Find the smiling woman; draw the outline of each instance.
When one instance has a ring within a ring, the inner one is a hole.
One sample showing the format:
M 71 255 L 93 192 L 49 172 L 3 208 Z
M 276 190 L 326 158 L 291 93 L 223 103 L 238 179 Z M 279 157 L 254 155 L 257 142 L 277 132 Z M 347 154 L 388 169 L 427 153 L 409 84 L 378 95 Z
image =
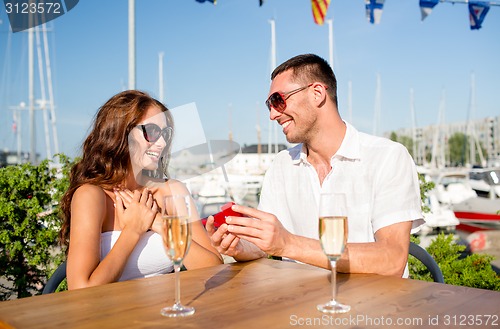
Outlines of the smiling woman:
M 142 177 L 142 171 L 147 170 L 153 172 L 152 176 L 160 179 L 167 175 L 167 167 L 170 154 L 171 144 L 173 132 L 173 122 L 170 111 L 162 111 L 158 106 L 151 106 L 144 112 L 142 121 L 132 129 L 128 135 L 128 141 L 130 152 L 131 165 L 138 180 Z
M 64 220 L 60 235 L 62 241 L 67 247 L 67 274 L 68 288 L 72 289 L 143 277 L 153 276 L 171 272 L 173 268 L 162 245 L 161 212 L 164 197 L 174 194 L 189 194 L 187 188 L 179 181 L 168 179 L 166 170 L 169 160 L 174 123 L 169 110 L 161 103 L 144 92 L 129 90 L 113 96 L 100 108 L 95 118 L 93 128 L 83 144 L 82 158 L 71 170 L 70 185 L 61 202 Z M 192 243 L 184 264 L 189 269 L 213 265 L 222 263 L 222 258 L 212 246 L 195 210 L 190 219 L 192 223 Z

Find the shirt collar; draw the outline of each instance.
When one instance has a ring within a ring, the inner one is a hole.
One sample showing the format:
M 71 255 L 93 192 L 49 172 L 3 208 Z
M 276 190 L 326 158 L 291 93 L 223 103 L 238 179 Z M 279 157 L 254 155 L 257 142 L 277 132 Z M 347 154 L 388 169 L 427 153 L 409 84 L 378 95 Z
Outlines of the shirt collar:
M 336 154 L 332 156 L 331 161 L 335 158 L 344 158 L 352 160 L 360 160 L 359 132 L 354 127 L 347 122 L 344 121 L 346 125 L 346 133 L 340 147 L 336 153 Z M 292 159 L 292 164 L 308 163 L 307 158 L 307 150 L 303 143 L 300 143 L 290 149 L 290 155 Z
M 337 157 L 344 158 L 352 160 L 359 160 L 360 158 L 359 132 L 351 125 L 347 122 L 344 121 L 346 125 L 346 133 L 340 147 L 336 153 L 332 158 L 332 159 Z
M 289 152 L 290 155 L 292 160 L 292 164 L 298 164 L 302 162 L 307 163 L 307 152 L 303 144 L 304 143 L 300 143 L 290 149 Z

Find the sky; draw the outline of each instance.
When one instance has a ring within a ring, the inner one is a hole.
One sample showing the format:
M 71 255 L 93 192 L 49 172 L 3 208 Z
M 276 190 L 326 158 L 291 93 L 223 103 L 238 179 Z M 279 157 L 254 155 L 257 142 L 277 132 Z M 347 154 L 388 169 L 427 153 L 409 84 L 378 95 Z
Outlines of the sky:
M 159 53 L 163 53 L 164 102 L 170 109 L 194 102 L 207 139 L 228 139 L 229 131 L 240 145 L 257 143 L 257 125 L 262 130 L 261 142 L 266 143 L 276 135 L 279 143 L 286 142 L 280 127 L 269 126 L 269 113 L 264 103 L 269 91 L 271 67 L 271 18 L 276 22 L 276 61 L 278 65 L 297 54 L 314 53 L 329 60 L 328 25 L 315 25 L 309 0 L 266 0 L 260 8 L 258 0 L 218 0 L 216 5 L 188 0 L 136 0 L 136 88 L 159 98 Z M 422 23 L 418 0 L 386 0 L 380 24 L 374 25 L 367 22 L 363 0 L 332 0 L 325 19 L 333 19 L 334 59 L 333 67 L 338 81 L 339 110 L 343 118 L 362 131 L 373 134 L 377 92 L 377 75 L 380 76 L 380 118 L 377 133 L 411 127 L 410 88 L 413 92 L 417 127 L 437 124 L 440 103 L 445 95 L 445 122 L 449 123 L 500 115 L 500 7 L 492 6 L 480 30 L 470 30 L 467 5 L 461 4 L 440 3 Z M 128 1 L 84 0 L 64 15 L 47 23 L 59 143 L 59 150 L 71 157 L 78 156 L 95 114 L 105 101 L 128 86 Z M 16 138 L 13 132 L 13 107 L 28 101 L 28 59 L 27 32 L 11 33 L 5 9 L 0 6 L 0 128 L 0 149 L 16 151 Z M 36 113 L 37 151 L 45 156 L 42 113 Z M 22 121 L 23 151 L 29 151 L 28 113 L 24 111 Z M 475 110 L 470 114 L 471 75 L 475 78 Z M 349 82 L 352 87 L 352 113 L 348 106 Z

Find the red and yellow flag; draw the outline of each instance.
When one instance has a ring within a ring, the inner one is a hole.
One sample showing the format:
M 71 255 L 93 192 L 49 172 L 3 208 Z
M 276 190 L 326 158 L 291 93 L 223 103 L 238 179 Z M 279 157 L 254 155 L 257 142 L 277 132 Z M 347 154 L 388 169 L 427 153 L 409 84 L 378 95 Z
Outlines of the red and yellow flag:
M 312 5 L 312 9 L 314 20 L 316 24 L 321 25 L 324 23 L 324 19 L 326 15 L 327 10 L 330 3 L 330 0 L 311 0 Z

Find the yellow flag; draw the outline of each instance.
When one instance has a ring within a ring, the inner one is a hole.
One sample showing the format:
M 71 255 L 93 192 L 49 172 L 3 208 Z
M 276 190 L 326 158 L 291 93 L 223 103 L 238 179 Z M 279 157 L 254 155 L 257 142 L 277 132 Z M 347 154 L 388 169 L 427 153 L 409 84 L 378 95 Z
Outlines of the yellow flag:
M 328 7 L 330 3 L 330 0 L 311 0 L 312 6 L 312 10 L 315 23 L 319 25 L 322 25 L 324 21 Z

